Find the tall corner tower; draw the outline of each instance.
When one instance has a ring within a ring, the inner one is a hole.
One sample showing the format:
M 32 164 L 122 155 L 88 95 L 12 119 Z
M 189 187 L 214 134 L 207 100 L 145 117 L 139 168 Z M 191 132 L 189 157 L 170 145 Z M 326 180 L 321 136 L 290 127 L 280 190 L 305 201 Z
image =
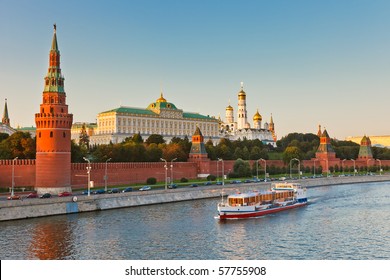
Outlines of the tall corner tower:
M 246 94 L 244 90 L 243 89 L 243 82 L 241 82 L 241 89 L 238 94 L 238 103 L 237 122 L 237 127 L 238 129 L 242 129 L 247 127 L 247 118 L 246 99 Z
M 54 31 L 51 48 L 49 56 L 49 66 L 47 74 L 44 79 L 44 90 L 42 96 L 42 102 L 40 106 L 40 112 L 35 114 L 36 130 L 36 181 L 35 188 L 38 193 L 48 193 L 56 194 L 65 191 L 71 191 L 71 128 L 73 119 L 73 115 L 68 113 L 68 106 L 66 103 L 66 95 L 64 89 L 64 78 L 61 73 L 60 62 L 60 53 L 58 46 L 56 32 L 56 26 L 54 23 Z

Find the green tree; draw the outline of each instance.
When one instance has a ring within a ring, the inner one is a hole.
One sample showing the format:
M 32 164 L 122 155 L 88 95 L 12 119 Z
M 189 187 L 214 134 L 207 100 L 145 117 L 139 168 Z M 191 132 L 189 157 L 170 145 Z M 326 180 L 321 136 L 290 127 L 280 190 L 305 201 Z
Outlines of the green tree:
M 85 123 L 83 123 L 80 133 L 79 138 L 79 145 L 86 148 L 87 149 L 89 149 L 89 141 L 90 143 L 89 135 L 87 133 Z
M 34 159 L 36 152 L 36 144 L 35 139 L 36 138 L 32 139 L 30 133 L 26 132 L 17 131 L 7 138 L 0 143 L 0 158 L 5 159 L 12 159 L 16 157 L 20 159 Z
M 145 141 L 146 144 L 149 145 L 153 143 L 158 145 L 159 144 L 164 144 L 165 142 L 165 141 L 162 135 L 156 134 L 151 134 Z
M 284 163 L 289 164 L 292 159 L 295 158 L 300 159 L 301 157 L 301 152 L 299 148 L 297 147 L 291 146 L 293 147 L 287 147 L 283 153 L 283 159 Z
M 251 170 L 249 162 L 241 159 L 237 159 L 234 164 L 233 167 L 233 172 L 232 177 L 247 177 L 251 176 Z

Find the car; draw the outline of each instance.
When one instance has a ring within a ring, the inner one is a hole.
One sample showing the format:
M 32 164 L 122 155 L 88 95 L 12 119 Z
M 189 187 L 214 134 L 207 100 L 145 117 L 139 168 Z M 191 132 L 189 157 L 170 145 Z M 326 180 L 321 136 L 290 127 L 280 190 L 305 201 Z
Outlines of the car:
M 217 185 L 222 185 L 222 182 L 221 181 L 217 181 L 216 184 Z
M 124 193 L 125 192 L 132 192 L 133 190 L 133 188 L 131 187 L 127 187 L 121 191 Z
M 247 179 L 243 182 L 246 183 L 251 183 L 252 181 L 248 179 Z
M 170 189 L 176 189 L 177 188 L 177 184 L 172 184 L 167 187 Z
M 196 183 L 192 184 L 191 183 L 190 187 L 198 187 L 198 184 L 194 184 Z
M 16 194 L 12 195 L 8 197 L 7 196 L 7 200 L 19 200 L 22 198 L 18 195 L 14 195 Z
M 208 181 L 204 183 L 205 186 L 212 185 L 212 183 Z
M 138 190 L 142 191 L 146 191 L 151 190 L 151 187 L 149 186 L 144 186 Z
M 58 194 L 58 197 L 65 197 L 70 196 L 73 194 L 70 192 L 62 192 Z
M 44 194 L 39 197 L 41 198 L 50 198 L 53 196 L 49 193 L 44 193 Z
M 30 193 L 25 197 L 28 198 L 38 198 L 38 194 L 33 192 L 34 193 Z
M 93 192 L 95 194 L 104 194 L 105 192 L 105 190 L 104 189 L 100 189 Z
M 108 193 L 119 193 L 120 192 L 118 188 L 113 188 L 109 190 Z
M 88 190 L 84 190 L 82 193 L 82 195 L 88 195 Z

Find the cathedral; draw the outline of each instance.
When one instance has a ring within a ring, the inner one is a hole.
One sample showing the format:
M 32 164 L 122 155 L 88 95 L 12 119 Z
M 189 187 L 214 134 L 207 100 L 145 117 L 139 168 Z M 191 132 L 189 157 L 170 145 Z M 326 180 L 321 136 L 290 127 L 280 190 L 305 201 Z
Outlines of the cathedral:
M 265 122 L 262 128 L 262 117 L 258 110 L 253 117 L 253 128 L 248 121 L 246 102 L 246 94 L 243 88 L 243 83 L 241 83 L 241 88 L 238 93 L 238 97 L 237 120 L 234 120 L 234 111 L 233 107 L 229 104 L 226 108 L 225 112 L 225 121 L 220 120 L 220 131 L 221 137 L 225 137 L 234 140 L 242 139 L 253 140 L 258 139 L 265 144 L 270 144 L 276 146 L 277 137 L 275 133 L 274 124 L 272 114 L 271 116 L 270 123 Z

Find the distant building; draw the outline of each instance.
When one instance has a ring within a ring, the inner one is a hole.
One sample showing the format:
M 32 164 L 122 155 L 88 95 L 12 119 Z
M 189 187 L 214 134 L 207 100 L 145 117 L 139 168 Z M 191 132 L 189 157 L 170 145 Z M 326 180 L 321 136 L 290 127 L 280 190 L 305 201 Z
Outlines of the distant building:
M 381 147 L 389 147 L 390 149 L 390 135 L 386 135 L 382 136 L 370 136 L 370 141 L 372 146 Z M 345 140 L 354 142 L 358 144 L 360 144 L 361 141 L 364 136 L 350 136 L 345 139 Z
M 17 131 L 10 126 L 10 121 L 8 113 L 7 100 L 6 98 L 5 100 L 5 104 L 2 119 L 0 125 L 0 133 L 5 133 L 9 135 L 13 135 L 12 134 Z
M 90 123 L 76 122 L 75 124 L 74 122 L 71 128 L 71 140 L 73 140 L 78 144 L 79 139 L 82 129 L 83 125 L 85 125 L 86 131 L 88 136 L 90 137 L 94 136 L 97 128 L 97 124 L 95 123 Z
M 234 111 L 233 107 L 229 104 L 226 108 L 225 113 L 225 121 L 220 120 L 220 136 L 228 138 L 232 140 L 244 139 L 251 140 L 259 139 L 261 141 L 265 144 L 270 144 L 276 146 L 277 137 L 275 132 L 275 128 L 272 115 L 271 116 L 270 123 L 265 123 L 263 128 L 262 125 L 262 117 L 258 111 L 258 109 L 253 117 L 253 128 L 248 121 L 247 115 L 246 98 L 246 94 L 243 89 L 243 85 L 241 83 L 241 88 L 238 94 L 238 104 L 237 121 L 234 120 Z
M 360 159 L 373 159 L 373 156 L 371 148 L 371 141 L 369 137 L 364 136 L 361 141 L 360 146 L 358 157 Z
M 202 130 L 205 138 L 215 141 L 219 140 L 218 120 L 213 117 L 202 115 L 198 113 L 185 112 L 166 100 L 161 92 L 160 97 L 146 108 L 126 107 L 122 106 L 118 108 L 112 109 L 98 114 L 97 119 L 96 129 L 94 133 L 90 138 L 90 145 L 99 144 L 120 143 L 126 138 L 138 133 L 145 139 L 153 134 L 158 134 L 163 136 L 166 141 L 170 141 L 174 137 L 178 137 L 182 138 L 186 137 L 190 138 L 193 132 L 198 127 Z

